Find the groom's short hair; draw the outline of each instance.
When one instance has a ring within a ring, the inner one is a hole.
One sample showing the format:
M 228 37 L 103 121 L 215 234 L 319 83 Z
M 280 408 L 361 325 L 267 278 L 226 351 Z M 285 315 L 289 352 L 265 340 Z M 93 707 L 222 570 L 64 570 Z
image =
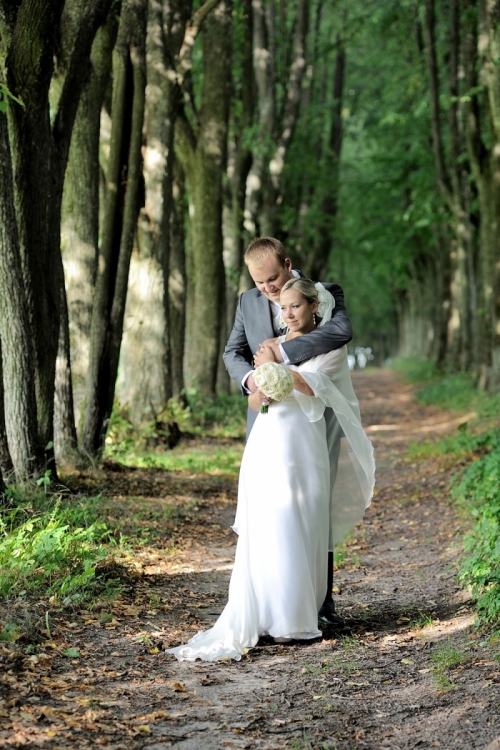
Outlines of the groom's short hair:
M 283 244 L 277 239 L 269 237 L 258 238 L 252 241 L 247 248 L 243 259 L 248 267 L 249 263 L 258 268 L 266 258 L 273 257 L 279 259 L 281 265 L 284 265 L 285 261 L 288 257 Z

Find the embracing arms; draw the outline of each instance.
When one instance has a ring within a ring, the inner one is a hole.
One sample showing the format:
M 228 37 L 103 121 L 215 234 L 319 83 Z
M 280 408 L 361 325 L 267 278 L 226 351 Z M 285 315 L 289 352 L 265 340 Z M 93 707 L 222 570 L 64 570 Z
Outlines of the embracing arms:
M 338 284 L 324 284 L 325 288 L 334 296 L 336 304 L 330 321 L 310 333 L 283 343 L 282 346 L 291 364 L 298 364 L 315 356 L 338 349 L 347 344 L 352 338 L 352 329 L 349 317 L 345 307 L 343 291 Z

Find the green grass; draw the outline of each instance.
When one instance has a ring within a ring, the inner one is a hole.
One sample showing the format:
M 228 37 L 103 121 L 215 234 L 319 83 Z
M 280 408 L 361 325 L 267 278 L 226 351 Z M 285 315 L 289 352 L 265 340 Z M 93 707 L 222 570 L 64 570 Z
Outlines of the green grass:
M 437 645 L 431 656 L 431 661 L 433 662 L 432 671 L 432 676 L 439 691 L 448 691 L 454 689 L 455 686 L 449 677 L 448 673 L 452 670 L 470 661 L 471 657 L 458 649 L 449 642 Z
M 431 626 L 433 621 L 431 616 L 423 612 L 420 612 L 417 618 L 416 618 L 410 622 L 410 628 L 415 629 L 423 629 Z
M 174 430 L 191 437 L 218 438 L 229 440 L 245 438 L 247 402 L 241 395 L 219 394 L 215 396 L 207 396 L 199 393 L 192 388 L 180 399 L 171 399 L 164 408 L 154 419 L 146 420 L 139 425 L 132 424 L 126 408 L 116 404 L 112 414 L 106 439 L 105 455 L 129 462 L 135 457 L 142 458 L 168 452 L 169 441 Z
M 426 360 L 414 357 L 396 357 L 390 361 L 389 366 L 396 371 L 401 374 L 402 378 L 408 383 L 422 383 L 430 381 L 434 379 L 438 376 L 438 372 L 434 364 Z
M 60 496 L 48 495 L 37 486 L 14 487 L 8 488 L 0 515 L 0 594 L 4 597 L 21 597 L 33 593 L 47 595 L 66 605 L 85 600 L 98 588 L 102 590 L 107 584 L 100 580 L 98 568 L 108 555 L 111 532 L 98 516 L 99 498 L 85 498 L 69 501 Z
M 133 451 L 123 454 L 117 454 L 113 457 L 124 465 L 140 468 L 149 468 L 164 469 L 170 471 L 186 471 L 192 474 L 208 473 L 209 474 L 234 476 L 238 474 L 243 450 L 243 446 L 228 447 L 215 445 L 198 449 L 189 447 L 189 444 L 182 444 L 170 451 L 158 453 L 145 451 L 138 454 Z
M 452 478 L 450 485 L 452 499 L 459 505 L 472 522 L 472 529 L 465 535 L 463 545 L 464 553 L 460 568 L 459 577 L 463 586 L 471 589 L 476 600 L 479 617 L 478 624 L 500 622 L 500 393 L 492 394 L 483 393 L 476 388 L 474 378 L 466 374 L 438 375 L 428 364 L 415 360 L 400 361 L 398 368 L 409 381 L 424 383 L 416 396 L 422 403 L 460 410 L 475 409 L 479 418 L 472 432 L 467 423 L 461 424 L 455 434 L 435 442 L 417 443 L 410 445 L 407 457 L 412 463 L 437 458 L 443 466 L 456 466 L 457 470 Z M 476 434 L 482 426 L 483 432 Z

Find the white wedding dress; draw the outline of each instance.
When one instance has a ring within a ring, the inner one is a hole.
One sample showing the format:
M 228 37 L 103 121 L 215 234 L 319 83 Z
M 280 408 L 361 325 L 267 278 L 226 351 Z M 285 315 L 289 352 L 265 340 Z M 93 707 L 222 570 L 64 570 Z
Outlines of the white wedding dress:
M 213 627 L 195 636 L 186 644 L 168 650 L 180 660 L 203 660 L 240 659 L 245 650 L 256 645 L 260 635 L 309 639 L 321 636 L 318 626 L 318 612 L 325 598 L 327 586 L 327 554 L 330 540 L 337 544 L 361 518 L 372 496 L 375 470 L 372 447 L 360 424 L 358 403 L 353 390 L 347 362 L 347 349 L 339 350 L 315 357 L 296 367 L 316 395 L 308 396 L 296 391 L 284 402 L 270 404 L 268 413 L 258 415 L 244 452 L 240 471 L 237 512 L 233 528 L 239 536 L 227 605 Z M 333 408 L 344 433 L 333 497 L 330 488 L 330 467 L 323 414 L 326 406 Z

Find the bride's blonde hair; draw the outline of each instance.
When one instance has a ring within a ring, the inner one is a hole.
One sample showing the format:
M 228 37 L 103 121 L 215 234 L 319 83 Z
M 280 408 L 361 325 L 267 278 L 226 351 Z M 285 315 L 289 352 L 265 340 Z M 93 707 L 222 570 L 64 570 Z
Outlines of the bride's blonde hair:
M 286 282 L 282 288 L 280 294 L 280 299 L 284 291 L 292 288 L 297 290 L 311 306 L 315 301 L 319 306 L 319 298 L 318 291 L 315 287 L 314 282 L 309 279 L 301 277 L 295 277 Z M 316 310 L 313 316 L 316 327 L 321 320 Z

